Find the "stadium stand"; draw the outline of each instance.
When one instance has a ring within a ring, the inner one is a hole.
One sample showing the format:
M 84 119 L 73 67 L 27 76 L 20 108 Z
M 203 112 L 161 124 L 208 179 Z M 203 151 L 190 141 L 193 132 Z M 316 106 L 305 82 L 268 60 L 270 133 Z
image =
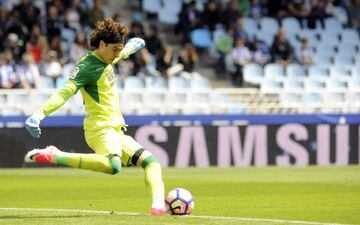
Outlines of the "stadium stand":
M 146 39 L 148 44 L 148 52 L 140 53 L 116 66 L 122 112 L 132 114 L 142 114 L 201 113 L 205 114 L 224 113 L 234 114 L 245 113 L 270 113 L 283 112 L 287 113 L 338 112 L 360 112 L 360 43 L 359 32 L 349 17 L 348 10 L 354 3 L 347 1 L 328 2 L 334 10 L 313 21 L 311 17 L 299 18 L 288 12 L 286 17 L 268 10 L 267 1 L 259 1 L 263 10 L 255 16 L 250 0 L 248 12 L 232 10 L 230 4 L 240 4 L 237 0 L 227 1 L 211 1 L 217 7 L 209 6 L 207 1 L 198 1 L 181 0 L 171 1 L 149 0 L 121 2 L 121 11 L 117 11 L 109 6 L 117 5 L 112 1 L 102 2 L 101 7 L 96 9 L 93 0 L 71 2 L 64 1 L 26 1 L 22 3 L 15 1 L 4 1 L 0 3 L 5 13 L 0 22 L 2 31 L 0 51 L 6 59 L 4 63 L 0 62 L 0 115 L 28 115 L 35 106 L 44 101 L 56 88 L 60 88 L 67 80 L 76 62 L 70 56 L 77 35 L 81 32 L 88 36 L 94 25 L 89 18 L 95 10 L 100 19 L 110 16 L 129 25 L 130 29 L 130 36 L 140 36 Z M 251 60 L 244 63 L 240 74 L 245 82 L 230 82 L 231 74 L 236 73 L 235 59 L 230 56 L 230 51 L 222 52 L 218 49 L 220 37 L 229 32 L 234 35 L 221 44 L 228 44 L 232 50 L 236 37 L 246 38 L 246 46 L 252 54 Z M 255 60 L 255 44 L 262 43 L 258 53 L 271 56 L 271 47 L 281 27 L 285 29 L 285 39 L 289 42 L 292 49 L 289 60 L 285 62 L 269 58 L 261 63 Z M 26 87 L 26 81 L 31 84 L 33 74 L 22 74 L 19 69 L 23 63 L 21 58 L 25 54 L 31 54 L 41 74 L 41 87 Z M 61 76 L 54 80 L 44 75 L 44 66 L 48 62 L 47 53 L 41 51 L 46 48 L 56 52 L 62 68 Z M 83 114 L 81 98 L 77 95 L 57 115 Z M 191 43 L 198 53 L 190 57 L 193 63 L 183 65 L 178 62 L 185 43 Z M 302 62 L 295 53 L 302 51 L 302 39 L 307 39 L 309 47 L 308 54 L 311 59 L 309 63 Z M 31 21 L 24 20 L 19 11 L 30 6 L 36 13 Z M 159 56 L 164 45 L 168 45 L 172 55 L 166 64 Z M 154 24 L 158 29 L 157 39 L 148 35 L 148 28 Z M 34 24 L 39 24 L 42 32 L 38 35 L 32 35 L 31 31 Z M 176 65 L 176 70 L 170 73 L 166 70 Z M 14 68 L 15 74 L 11 73 L 9 66 Z M 225 60 L 219 69 L 218 62 Z M 302 0 L 300 4 L 309 4 Z M 45 41 L 39 36 L 46 36 Z M 238 18 L 242 20 L 235 25 Z

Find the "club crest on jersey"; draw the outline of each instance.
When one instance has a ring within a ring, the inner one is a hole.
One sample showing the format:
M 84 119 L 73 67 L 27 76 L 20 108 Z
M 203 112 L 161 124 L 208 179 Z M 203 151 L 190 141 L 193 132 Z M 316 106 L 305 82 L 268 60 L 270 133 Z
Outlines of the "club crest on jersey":
M 70 75 L 70 79 L 75 79 L 75 78 L 79 71 L 79 67 L 77 66 L 71 71 Z

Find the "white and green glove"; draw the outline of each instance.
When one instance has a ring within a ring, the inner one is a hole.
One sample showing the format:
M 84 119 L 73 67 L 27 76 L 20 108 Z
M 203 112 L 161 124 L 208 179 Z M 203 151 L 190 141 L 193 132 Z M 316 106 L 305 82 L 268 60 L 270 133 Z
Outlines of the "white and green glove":
M 45 115 L 41 112 L 37 111 L 39 112 L 36 112 L 28 118 L 27 119 L 25 122 L 25 127 L 28 132 L 35 138 L 39 138 L 41 134 L 40 124 L 41 120 L 45 118 Z
M 121 51 L 120 53 L 120 57 L 121 59 L 125 59 L 129 57 L 131 55 L 135 53 L 145 46 L 146 45 L 144 40 L 141 38 L 136 37 L 129 39 L 126 43 L 124 47 Z

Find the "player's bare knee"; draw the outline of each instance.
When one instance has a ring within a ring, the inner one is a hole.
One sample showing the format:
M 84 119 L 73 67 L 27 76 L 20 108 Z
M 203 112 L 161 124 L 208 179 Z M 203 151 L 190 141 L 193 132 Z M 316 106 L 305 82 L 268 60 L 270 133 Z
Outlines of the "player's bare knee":
M 113 154 L 108 156 L 110 165 L 112 169 L 112 173 L 109 174 L 114 175 L 120 173 L 122 168 L 121 161 L 121 157 L 119 155 Z

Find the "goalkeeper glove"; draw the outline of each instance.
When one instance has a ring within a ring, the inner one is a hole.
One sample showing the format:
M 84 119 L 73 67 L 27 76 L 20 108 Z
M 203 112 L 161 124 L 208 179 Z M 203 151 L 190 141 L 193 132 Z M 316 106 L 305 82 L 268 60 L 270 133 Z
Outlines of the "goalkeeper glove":
M 134 38 L 129 39 L 120 53 L 120 55 L 121 59 L 125 59 L 129 57 L 130 55 L 135 53 L 142 48 L 145 47 L 145 41 L 141 38 L 136 37 Z
M 46 116 L 41 112 L 36 112 L 28 118 L 25 122 L 25 127 L 28 132 L 35 138 L 39 138 L 41 134 L 41 130 L 39 126 L 40 126 L 40 121 Z

